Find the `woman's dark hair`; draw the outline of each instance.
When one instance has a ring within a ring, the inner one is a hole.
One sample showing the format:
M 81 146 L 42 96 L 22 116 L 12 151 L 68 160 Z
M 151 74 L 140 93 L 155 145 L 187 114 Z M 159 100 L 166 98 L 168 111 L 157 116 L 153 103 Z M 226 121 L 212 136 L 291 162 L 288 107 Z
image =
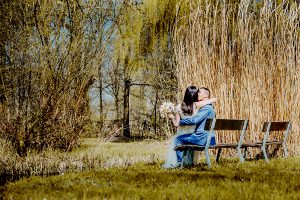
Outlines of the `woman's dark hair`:
M 186 114 L 191 115 L 193 114 L 194 105 L 195 104 L 193 103 L 198 101 L 198 95 L 199 89 L 195 86 L 190 86 L 186 89 L 183 102 L 181 106 L 182 111 Z

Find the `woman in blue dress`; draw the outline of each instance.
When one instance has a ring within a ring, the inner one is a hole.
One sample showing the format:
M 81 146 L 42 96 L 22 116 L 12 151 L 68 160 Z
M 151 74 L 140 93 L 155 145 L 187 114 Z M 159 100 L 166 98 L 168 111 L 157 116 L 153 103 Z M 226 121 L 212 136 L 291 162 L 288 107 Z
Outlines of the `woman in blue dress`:
M 199 101 L 198 97 L 199 89 L 195 86 L 190 86 L 186 89 L 185 93 L 184 98 L 182 103 L 176 106 L 176 112 L 175 116 L 177 121 L 178 121 L 185 118 L 192 117 L 199 111 L 199 109 L 205 105 L 210 104 L 214 102 L 216 102 L 216 98 L 214 98 L 204 101 Z M 177 159 L 176 151 L 174 151 L 175 145 L 175 138 L 180 135 L 187 134 L 195 131 L 196 125 L 192 125 L 190 126 L 179 126 L 177 129 L 177 134 L 172 137 L 167 156 L 165 163 L 164 165 L 163 163 L 163 168 L 175 168 L 179 166 L 179 162 L 178 164 Z M 184 161 L 182 162 L 185 166 L 189 165 L 193 165 L 195 160 L 197 156 L 192 151 L 188 151 Z

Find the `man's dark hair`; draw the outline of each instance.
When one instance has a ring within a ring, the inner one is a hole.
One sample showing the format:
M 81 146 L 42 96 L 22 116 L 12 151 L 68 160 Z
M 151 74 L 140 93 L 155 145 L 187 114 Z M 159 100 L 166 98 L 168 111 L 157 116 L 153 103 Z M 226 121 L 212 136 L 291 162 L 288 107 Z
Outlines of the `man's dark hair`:
M 206 95 L 207 93 L 208 98 L 210 98 L 211 94 L 210 90 L 208 88 L 204 87 L 200 87 L 199 90 L 201 89 L 205 90 Z

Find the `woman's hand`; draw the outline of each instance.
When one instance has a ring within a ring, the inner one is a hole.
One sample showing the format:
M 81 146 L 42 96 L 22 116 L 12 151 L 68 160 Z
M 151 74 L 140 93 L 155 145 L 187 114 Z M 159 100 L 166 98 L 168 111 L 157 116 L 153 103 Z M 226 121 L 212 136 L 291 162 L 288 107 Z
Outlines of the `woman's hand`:
M 170 113 L 169 115 L 168 113 L 168 118 L 171 119 L 172 122 L 175 127 L 178 127 L 179 125 L 179 121 L 180 119 L 179 118 L 174 116 L 174 115 Z
M 170 119 L 175 118 L 175 116 L 171 113 L 169 114 L 168 115 L 169 120 Z

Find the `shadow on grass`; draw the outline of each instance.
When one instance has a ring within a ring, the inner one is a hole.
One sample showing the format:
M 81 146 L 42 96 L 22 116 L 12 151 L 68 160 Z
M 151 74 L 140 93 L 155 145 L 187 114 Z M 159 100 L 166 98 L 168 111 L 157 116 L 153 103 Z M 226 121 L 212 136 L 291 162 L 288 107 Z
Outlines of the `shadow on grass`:
M 122 143 L 128 143 L 132 142 L 145 141 L 149 140 L 151 141 L 155 140 L 160 141 L 167 139 L 166 138 L 155 136 L 147 136 L 139 135 L 135 135 L 133 136 L 128 137 L 122 136 L 116 136 L 104 139 L 105 142 Z

